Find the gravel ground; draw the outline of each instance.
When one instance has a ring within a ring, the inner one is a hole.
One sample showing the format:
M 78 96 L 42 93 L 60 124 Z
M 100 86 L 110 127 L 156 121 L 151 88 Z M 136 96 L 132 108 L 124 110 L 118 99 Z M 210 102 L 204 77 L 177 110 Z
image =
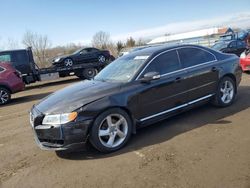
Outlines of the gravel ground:
M 78 81 L 74 78 L 57 80 L 56 82 L 45 82 L 32 85 L 23 92 L 14 95 L 11 103 L 0 108 L 0 187 L 39 187 L 109 187 L 163 187 L 180 188 L 184 187 L 235 188 L 250 188 L 250 75 L 244 74 L 238 93 L 237 99 L 232 106 L 220 109 L 213 107 L 209 104 L 184 113 L 164 121 L 139 130 L 132 138 L 126 147 L 119 151 L 111 154 L 100 154 L 90 147 L 74 152 L 59 154 L 49 151 L 42 151 L 35 144 L 29 121 L 28 112 L 32 106 L 44 97 L 57 90 Z

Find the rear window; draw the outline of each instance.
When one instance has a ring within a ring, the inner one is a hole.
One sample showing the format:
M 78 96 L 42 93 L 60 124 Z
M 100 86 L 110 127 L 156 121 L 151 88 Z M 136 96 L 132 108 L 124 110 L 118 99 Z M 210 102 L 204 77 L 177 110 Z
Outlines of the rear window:
M 28 56 L 26 51 L 15 51 L 17 52 L 13 52 L 13 60 L 12 60 L 15 65 L 19 65 L 28 64 L 29 62 Z
M 197 48 L 180 48 L 182 49 L 178 49 L 178 51 L 182 65 L 184 68 L 193 66 L 208 62 L 210 62 L 216 60 L 214 56 L 210 53 L 204 50 Z

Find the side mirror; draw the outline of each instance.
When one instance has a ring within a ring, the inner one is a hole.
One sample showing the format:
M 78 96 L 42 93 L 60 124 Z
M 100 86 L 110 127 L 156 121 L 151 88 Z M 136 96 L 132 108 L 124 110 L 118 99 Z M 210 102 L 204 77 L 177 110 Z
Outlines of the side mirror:
M 150 72 L 146 73 L 143 77 L 143 78 L 139 79 L 141 80 L 141 82 L 145 83 L 149 83 L 150 81 L 160 79 L 161 76 L 160 75 L 158 72 Z

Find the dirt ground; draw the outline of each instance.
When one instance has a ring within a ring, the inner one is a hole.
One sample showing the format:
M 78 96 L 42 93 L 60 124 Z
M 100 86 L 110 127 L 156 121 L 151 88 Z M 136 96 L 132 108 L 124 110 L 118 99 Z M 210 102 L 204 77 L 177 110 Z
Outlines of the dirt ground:
M 28 112 L 31 106 L 52 92 L 78 81 L 74 78 L 61 80 L 51 83 L 42 83 L 29 86 L 26 91 L 14 95 L 12 103 L 0 107 L 0 187 L 38 187 L 106 187 L 164 187 L 179 188 L 186 187 L 199 188 L 204 187 L 215 188 L 250 188 L 250 75 L 244 74 L 238 93 L 237 99 L 231 107 L 220 109 L 206 105 L 184 113 L 167 120 L 139 130 L 137 134 L 133 136 L 126 147 L 119 151 L 111 154 L 101 154 L 90 148 L 83 150 L 59 155 L 54 152 L 40 150 L 35 144 L 32 131 L 29 122 Z

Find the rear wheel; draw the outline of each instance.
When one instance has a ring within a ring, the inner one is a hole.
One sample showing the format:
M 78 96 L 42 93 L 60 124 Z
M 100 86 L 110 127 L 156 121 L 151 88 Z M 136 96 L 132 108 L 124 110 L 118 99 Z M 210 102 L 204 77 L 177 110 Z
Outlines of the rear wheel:
M 234 80 L 232 78 L 228 77 L 225 77 L 221 79 L 219 83 L 215 97 L 213 101 L 213 104 L 217 106 L 222 107 L 230 106 L 233 102 L 235 98 L 236 90 L 236 84 Z
M 93 68 L 87 68 L 85 69 L 84 69 L 82 74 L 84 78 L 89 79 L 89 80 L 94 78 L 97 74 L 98 73 L 97 69 Z
M 101 63 L 105 63 L 106 61 L 106 57 L 104 55 L 100 55 L 98 58 L 98 61 Z
M 132 123 L 130 118 L 128 114 L 124 111 L 118 108 L 114 108 L 106 111 L 98 116 L 94 122 L 90 132 L 90 141 L 93 146 L 98 150 L 101 152 L 111 152 L 115 151 L 119 149 L 125 145 L 129 139 L 131 135 L 131 131 Z
M 1 87 L 0 88 L 0 105 L 2 105 L 8 103 L 10 101 L 11 97 L 10 91 L 5 88 Z

